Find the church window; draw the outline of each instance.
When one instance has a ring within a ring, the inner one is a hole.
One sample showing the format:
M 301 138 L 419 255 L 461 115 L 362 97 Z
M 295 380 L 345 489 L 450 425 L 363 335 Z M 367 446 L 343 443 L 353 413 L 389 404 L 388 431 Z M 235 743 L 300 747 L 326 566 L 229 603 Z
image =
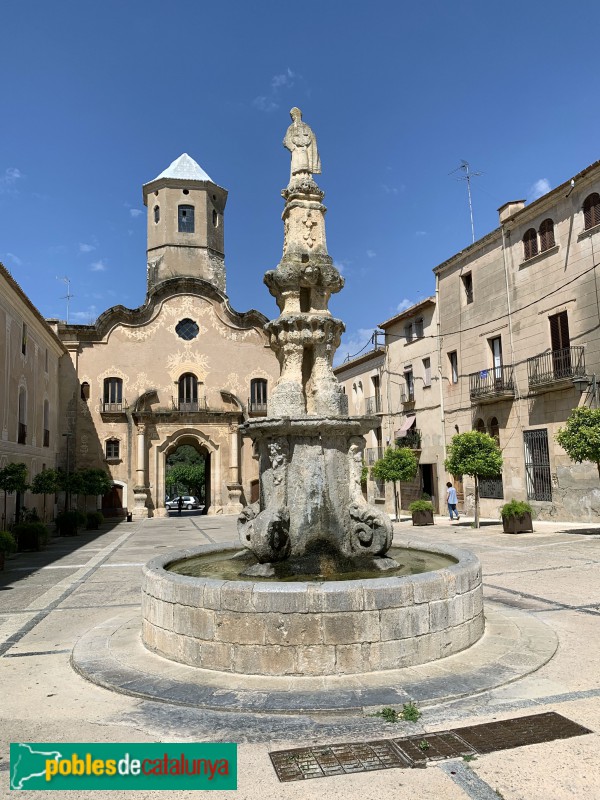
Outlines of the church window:
M 27 440 L 27 396 L 26 389 L 20 386 L 18 400 L 18 444 L 26 444 Z
M 585 200 L 583 205 L 584 221 L 584 229 L 587 230 L 592 228 L 600 224 L 600 194 L 596 193 L 591 193 Z
M 158 223 L 160 219 L 160 208 L 157 204 L 154 208 L 154 223 Z
M 89 400 L 90 394 L 90 386 L 88 382 L 83 382 L 81 385 L 81 390 L 80 395 L 82 400 L 86 402 Z
M 27 352 L 27 343 L 28 331 L 26 323 L 22 323 L 22 334 L 21 351 L 24 356 Z
M 46 399 L 43 406 L 43 447 L 49 447 L 50 443 L 49 416 L 49 401 Z
M 197 337 L 199 332 L 199 327 L 197 323 L 191 319 L 185 318 L 178 323 L 175 329 L 178 336 L 183 339 L 188 341 Z
M 120 458 L 120 441 L 117 439 L 108 439 L 105 444 L 105 451 L 107 460 L 116 460 Z
M 191 373 L 185 373 L 180 377 L 179 382 L 178 401 L 179 399 L 179 411 L 189 412 L 192 411 L 198 411 L 198 381 L 196 376 Z
M 260 378 L 251 379 L 250 390 L 249 412 L 253 414 L 261 414 L 263 415 L 267 413 L 267 380 Z
M 194 233 L 194 207 L 190 205 L 179 205 L 178 210 L 178 232 Z

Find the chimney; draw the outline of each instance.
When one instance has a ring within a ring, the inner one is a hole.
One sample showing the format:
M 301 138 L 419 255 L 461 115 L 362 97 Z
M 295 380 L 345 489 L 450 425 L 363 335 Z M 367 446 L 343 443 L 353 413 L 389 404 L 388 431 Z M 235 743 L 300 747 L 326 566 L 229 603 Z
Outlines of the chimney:
M 510 201 L 506 203 L 498 209 L 499 217 L 500 224 L 502 224 L 511 216 L 524 208 L 526 201 L 524 200 L 516 200 L 514 201 Z

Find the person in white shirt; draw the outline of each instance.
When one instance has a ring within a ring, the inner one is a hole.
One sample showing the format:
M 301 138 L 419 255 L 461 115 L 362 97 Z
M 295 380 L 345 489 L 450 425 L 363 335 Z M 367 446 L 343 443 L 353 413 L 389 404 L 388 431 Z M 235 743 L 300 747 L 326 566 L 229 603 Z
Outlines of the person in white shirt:
M 449 481 L 447 484 L 447 501 L 450 520 L 451 522 L 453 518 L 454 513 L 456 520 L 459 520 L 459 515 L 457 509 L 457 495 L 456 490 Z

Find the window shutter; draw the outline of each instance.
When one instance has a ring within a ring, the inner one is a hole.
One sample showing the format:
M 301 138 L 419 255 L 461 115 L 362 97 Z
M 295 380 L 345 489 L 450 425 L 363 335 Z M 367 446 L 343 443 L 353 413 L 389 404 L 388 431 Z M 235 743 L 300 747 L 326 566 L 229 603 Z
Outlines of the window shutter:
M 538 254 L 537 234 L 536 229 L 532 228 L 527 230 L 523 238 L 524 250 L 524 259 L 526 260 Z
M 553 219 L 547 219 L 542 222 L 539 229 L 540 239 L 540 248 L 542 252 L 555 246 L 554 229 Z
M 587 230 L 600 224 L 600 194 L 596 193 L 593 193 L 587 197 L 583 204 L 584 222 L 584 229 Z
M 563 312 L 549 317 L 551 337 L 551 346 L 553 351 L 562 350 L 570 347 L 570 342 L 567 312 Z

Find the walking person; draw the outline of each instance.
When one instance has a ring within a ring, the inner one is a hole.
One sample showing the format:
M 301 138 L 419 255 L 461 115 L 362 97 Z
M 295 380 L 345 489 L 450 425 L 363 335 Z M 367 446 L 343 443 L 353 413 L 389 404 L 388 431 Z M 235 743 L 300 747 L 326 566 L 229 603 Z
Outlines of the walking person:
M 181 515 L 181 513 L 183 506 L 184 501 L 182 496 L 179 496 L 177 502 L 178 511 L 178 515 Z
M 454 513 L 456 520 L 459 520 L 459 515 L 457 509 L 457 495 L 456 490 L 453 486 L 451 482 L 447 482 L 447 502 L 450 519 L 452 522 Z

